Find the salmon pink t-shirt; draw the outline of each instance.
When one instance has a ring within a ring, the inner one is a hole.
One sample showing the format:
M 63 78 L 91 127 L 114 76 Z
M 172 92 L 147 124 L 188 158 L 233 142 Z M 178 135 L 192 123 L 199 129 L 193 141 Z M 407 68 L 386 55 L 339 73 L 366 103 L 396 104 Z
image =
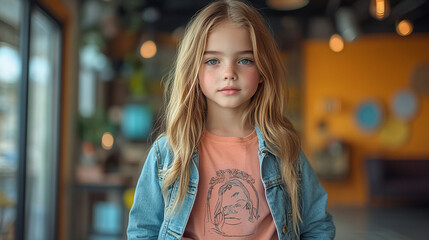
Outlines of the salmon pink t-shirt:
M 199 183 L 195 202 L 182 239 L 208 239 L 228 239 L 232 240 L 239 239 L 254 239 L 263 240 L 277 239 L 277 234 L 265 195 L 265 191 L 261 180 L 258 153 L 258 140 L 255 130 L 248 136 L 243 138 L 233 137 L 219 137 L 205 130 L 199 145 Z

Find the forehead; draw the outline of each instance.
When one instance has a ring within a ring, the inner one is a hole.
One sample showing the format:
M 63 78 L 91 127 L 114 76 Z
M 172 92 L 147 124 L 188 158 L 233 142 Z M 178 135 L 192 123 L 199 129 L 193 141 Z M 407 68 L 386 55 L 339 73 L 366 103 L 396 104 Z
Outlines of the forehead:
M 250 35 L 248 30 L 244 27 L 228 22 L 223 22 L 218 25 L 211 30 L 208 35 L 207 41 L 206 50 L 227 51 L 236 51 L 253 50 Z

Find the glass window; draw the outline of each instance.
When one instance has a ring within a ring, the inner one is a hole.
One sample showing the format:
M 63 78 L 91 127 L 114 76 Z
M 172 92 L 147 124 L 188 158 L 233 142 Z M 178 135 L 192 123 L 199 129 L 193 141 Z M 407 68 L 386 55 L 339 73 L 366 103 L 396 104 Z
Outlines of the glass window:
M 0 99 L 0 239 L 14 239 L 14 230 L 16 218 L 17 190 L 18 147 L 19 107 L 19 93 L 21 74 L 21 61 L 19 52 L 20 24 L 21 1 L 11 0 L 0 0 Z
M 27 167 L 26 188 L 26 221 L 27 234 L 26 239 L 37 240 L 54 239 L 53 232 L 56 193 L 58 153 L 57 155 L 58 143 L 58 118 L 60 70 L 61 32 L 58 24 L 40 10 L 36 8 L 32 12 L 31 27 L 31 34 L 29 68 L 28 109 Z

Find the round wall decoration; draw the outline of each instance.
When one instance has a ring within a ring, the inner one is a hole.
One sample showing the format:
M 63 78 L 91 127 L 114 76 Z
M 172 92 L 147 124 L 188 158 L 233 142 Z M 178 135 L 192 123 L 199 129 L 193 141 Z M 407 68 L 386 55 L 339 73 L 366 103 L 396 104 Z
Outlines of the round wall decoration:
M 403 120 L 409 120 L 415 117 L 417 110 L 418 106 L 418 102 L 417 97 L 414 93 L 413 91 L 408 90 L 404 89 L 397 92 L 392 99 L 391 106 L 393 112 L 398 119 Z
M 383 122 L 384 118 L 384 112 L 379 102 L 374 100 L 367 100 L 358 105 L 355 114 L 356 121 L 359 127 L 366 131 L 372 131 L 376 130 L 380 127 Z
M 395 148 L 399 147 L 403 145 L 408 141 L 410 134 L 410 127 L 405 123 L 396 119 L 391 118 L 386 121 L 381 130 L 379 136 L 379 141 L 385 146 L 391 148 Z

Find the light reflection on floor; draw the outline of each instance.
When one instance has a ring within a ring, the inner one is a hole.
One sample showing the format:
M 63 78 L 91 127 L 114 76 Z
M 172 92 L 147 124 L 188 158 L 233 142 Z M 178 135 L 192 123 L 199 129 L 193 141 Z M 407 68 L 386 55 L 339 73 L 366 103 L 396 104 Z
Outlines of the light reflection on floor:
M 327 210 L 332 214 L 337 230 L 335 239 L 340 240 L 413 240 L 425 240 L 429 239 L 429 207 L 416 207 L 411 207 L 381 208 L 347 207 L 331 207 Z

